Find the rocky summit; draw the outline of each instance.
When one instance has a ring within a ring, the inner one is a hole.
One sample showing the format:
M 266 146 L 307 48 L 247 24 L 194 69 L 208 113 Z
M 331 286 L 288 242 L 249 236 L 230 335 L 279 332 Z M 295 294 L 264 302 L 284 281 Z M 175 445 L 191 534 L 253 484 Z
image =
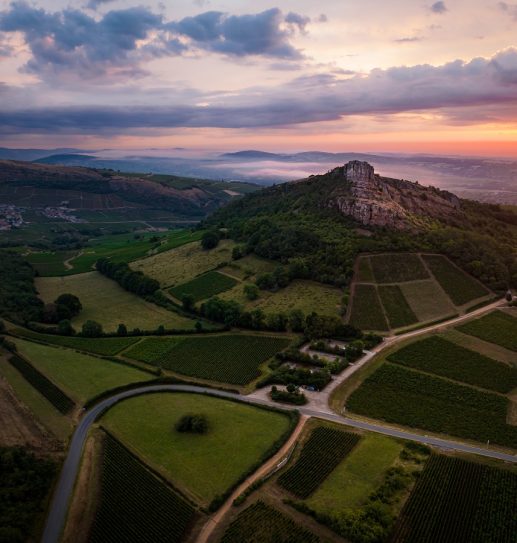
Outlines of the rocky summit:
M 423 223 L 428 223 L 430 219 L 447 220 L 461 212 L 461 204 L 459 198 L 453 194 L 433 187 L 425 187 L 417 183 L 383 177 L 375 173 L 373 166 L 366 162 L 352 161 L 328 173 L 335 179 L 341 179 L 344 183 L 336 183 L 335 188 L 330 194 L 327 201 L 327 206 L 337 208 L 342 213 L 353 218 L 365 226 L 374 226 L 404 229 L 415 227 Z

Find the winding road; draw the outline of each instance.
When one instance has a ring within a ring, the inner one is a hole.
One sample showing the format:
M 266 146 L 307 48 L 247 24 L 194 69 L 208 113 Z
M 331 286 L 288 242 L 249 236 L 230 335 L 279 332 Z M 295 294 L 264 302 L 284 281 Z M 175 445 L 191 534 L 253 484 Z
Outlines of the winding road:
M 80 420 L 71 440 L 68 453 L 62 468 L 53 496 L 41 543 L 58 543 L 65 523 L 69 503 L 77 476 L 80 464 L 82 452 L 90 427 L 105 411 L 121 400 L 151 392 L 186 392 L 211 395 L 222 398 L 229 398 L 253 405 L 272 406 L 288 411 L 292 408 L 279 405 L 271 400 L 265 394 L 256 393 L 244 396 L 229 392 L 195 385 L 146 385 L 115 394 L 92 407 Z M 325 405 L 313 401 L 309 405 L 296 408 L 306 418 L 314 417 L 360 429 L 379 433 L 389 436 L 413 441 L 447 450 L 478 455 L 513 463 L 517 462 L 517 455 L 481 447 L 473 446 L 447 439 L 438 438 L 402 430 L 379 424 L 349 418 L 333 413 L 327 405 L 328 392 L 325 396 Z M 373 351 L 368 352 L 362 359 L 332 383 L 332 390 L 340 384 L 382 350 L 398 342 L 413 336 L 429 332 L 480 315 L 501 305 L 500 301 L 450 321 L 390 338 L 380 345 Z

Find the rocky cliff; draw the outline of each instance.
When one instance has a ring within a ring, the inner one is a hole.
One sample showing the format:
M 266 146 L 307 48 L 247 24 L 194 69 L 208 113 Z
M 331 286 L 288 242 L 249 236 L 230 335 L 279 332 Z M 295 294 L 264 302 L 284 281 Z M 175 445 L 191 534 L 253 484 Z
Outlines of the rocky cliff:
M 431 187 L 425 187 L 412 182 L 382 177 L 375 173 L 373 167 L 366 162 L 352 161 L 328 174 L 336 180 L 335 187 L 327 197 L 326 205 L 338 209 L 342 213 L 353 218 L 365 226 L 376 226 L 403 229 L 411 228 L 433 219 L 448 221 L 454 216 L 461 213 L 461 204 L 459 199 L 451 193 Z

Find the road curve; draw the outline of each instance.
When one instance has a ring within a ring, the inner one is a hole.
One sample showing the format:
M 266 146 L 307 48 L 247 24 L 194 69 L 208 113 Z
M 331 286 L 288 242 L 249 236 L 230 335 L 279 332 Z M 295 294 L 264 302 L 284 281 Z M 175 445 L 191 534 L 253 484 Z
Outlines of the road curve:
M 229 398 L 253 405 L 271 406 L 288 411 L 293 408 L 282 406 L 267 399 L 242 396 L 230 392 L 192 385 L 149 385 L 118 393 L 113 396 L 102 401 L 90 409 L 81 419 L 73 435 L 69 448 L 68 454 L 62 468 L 57 485 L 54 492 L 41 543 L 58 543 L 65 523 L 70 498 L 72 494 L 80 463 L 83 447 L 86 440 L 88 431 L 97 418 L 109 408 L 121 400 L 151 392 L 187 392 L 212 395 L 222 398 Z M 300 413 L 309 417 L 315 417 L 360 429 L 372 431 L 390 436 L 436 446 L 440 448 L 479 455 L 509 462 L 517 462 L 517 455 L 513 455 L 443 439 L 416 434 L 376 424 L 355 420 L 326 412 L 322 412 L 308 407 L 300 407 Z

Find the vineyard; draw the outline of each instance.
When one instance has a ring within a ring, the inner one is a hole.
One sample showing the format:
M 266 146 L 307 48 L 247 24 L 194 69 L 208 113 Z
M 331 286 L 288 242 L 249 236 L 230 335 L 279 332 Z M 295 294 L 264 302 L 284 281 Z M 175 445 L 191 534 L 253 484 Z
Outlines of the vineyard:
M 354 292 L 350 319 L 350 323 L 359 329 L 383 331 L 388 330 L 388 326 L 375 285 L 363 284 L 356 284 L 354 288 Z
M 397 423 L 409 426 L 484 442 L 488 440 L 492 443 L 517 448 L 517 427 L 506 424 L 508 401 L 505 397 L 458 384 L 436 377 L 411 370 L 389 363 L 384 363 L 374 374 L 367 378 L 359 388 L 352 393 L 348 400 L 347 405 L 350 410 L 359 414 L 393 423 Z
M 398 328 L 410 325 L 418 322 L 418 320 L 408 303 L 401 289 L 398 285 L 384 285 L 378 287 L 379 295 L 387 315 L 391 328 Z
M 95 516 L 89 539 L 93 543 L 116 542 L 130 543 L 161 542 L 175 543 L 182 541 L 187 530 L 195 515 L 195 509 L 172 489 L 156 477 L 119 442 L 110 435 L 106 435 L 102 465 L 101 497 Z
M 517 369 L 460 346 L 438 336 L 432 336 L 406 346 L 387 357 L 389 361 L 423 371 L 502 393 L 507 393 L 517 387 Z
M 129 337 L 97 338 L 93 340 L 90 338 L 63 336 L 38 333 L 30 330 L 22 329 L 17 329 L 13 332 L 18 336 L 46 343 L 106 356 L 114 355 L 127 348 L 139 340 L 139 338 Z
M 462 332 L 477 337 L 481 339 L 498 345 L 513 351 L 517 351 L 517 319 L 502 311 L 495 311 L 480 318 L 459 326 L 456 328 Z
M 359 282 L 374 282 L 373 272 L 371 267 L 370 258 L 365 256 L 359 258 L 358 263 L 356 280 Z
M 439 255 L 424 255 L 423 258 L 433 274 L 455 305 L 460 306 L 465 304 L 475 299 L 488 295 L 489 291 L 480 283 L 473 278 L 462 271 L 449 261 L 445 256 Z
M 432 455 L 428 462 L 400 516 L 390 543 L 505 543 L 514 543 L 517 532 L 517 517 L 514 512 L 517 501 L 517 474 L 509 471 L 456 458 L 436 455 Z
M 311 495 L 326 478 L 350 452 L 361 438 L 356 434 L 340 431 L 325 427 L 317 427 L 311 434 L 308 440 L 303 446 L 299 457 L 293 466 L 283 473 L 278 479 L 278 484 L 293 494 L 301 498 L 306 498 Z
M 396 253 L 398 254 L 384 254 L 372 256 L 370 258 L 373 274 L 377 283 L 397 283 L 424 279 L 428 279 L 429 275 L 418 254 Z
M 57 410 L 64 414 L 68 413 L 73 409 L 75 404 L 70 398 L 45 376 L 29 363 L 17 355 L 10 357 L 9 361 L 35 389 L 39 391 Z
M 168 348 L 165 344 L 164 340 L 159 338 L 149 338 L 126 353 L 127 355 L 159 366 L 166 369 L 190 376 L 238 385 L 245 385 L 260 375 L 258 368 L 261 364 L 289 345 L 290 339 L 268 336 L 240 335 L 213 335 L 206 337 L 187 337 L 178 341 L 173 339 Z
M 178 299 L 181 300 L 184 295 L 188 295 L 192 296 L 195 302 L 211 297 L 231 289 L 239 283 L 236 280 L 228 276 L 215 271 L 211 271 L 188 282 L 171 288 L 169 292 Z
M 320 543 L 320 538 L 299 525 L 279 511 L 261 501 L 257 501 L 240 513 L 237 517 L 230 525 L 219 543 Z

